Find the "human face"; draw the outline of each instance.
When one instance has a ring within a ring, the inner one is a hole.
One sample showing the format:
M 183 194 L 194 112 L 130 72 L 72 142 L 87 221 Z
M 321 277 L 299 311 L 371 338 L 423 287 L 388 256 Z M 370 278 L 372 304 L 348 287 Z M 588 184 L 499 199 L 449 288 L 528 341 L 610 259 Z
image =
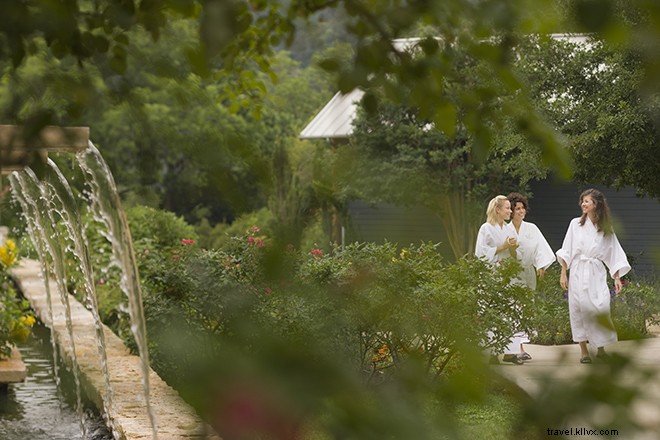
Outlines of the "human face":
M 513 211 L 513 215 L 512 220 L 517 224 L 519 224 L 525 218 L 526 214 L 526 209 L 523 203 L 521 202 L 516 202 Z
M 497 212 L 500 223 L 510 219 L 512 210 L 511 212 L 510 202 L 507 200 L 503 202 L 501 206 L 497 208 L 496 212 Z
M 585 195 L 587 196 L 584 196 L 580 204 L 582 211 L 583 214 L 587 214 L 590 218 L 593 216 L 596 210 L 596 204 L 592 197 L 589 195 Z

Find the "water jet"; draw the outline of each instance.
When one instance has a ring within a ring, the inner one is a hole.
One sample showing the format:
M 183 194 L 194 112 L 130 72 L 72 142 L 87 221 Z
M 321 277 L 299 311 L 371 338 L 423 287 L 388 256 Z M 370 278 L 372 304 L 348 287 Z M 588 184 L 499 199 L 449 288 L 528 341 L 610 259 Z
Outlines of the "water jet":
M 17 126 L 0 125 L 0 169 L 3 174 L 8 174 L 15 199 L 19 202 L 40 261 L 25 260 L 12 274 L 20 290 L 29 301 L 40 320 L 52 330 L 52 344 L 60 348 L 64 360 L 73 368 L 77 390 L 81 386 L 91 390 L 91 397 L 102 411 L 115 439 L 215 439 L 219 438 L 170 387 L 155 374 L 149 366 L 139 281 L 128 225 L 109 168 L 89 138 L 89 127 L 46 127 L 34 132 Z M 77 204 L 65 178 L 52 160 L 47 157 L 49 152 L 74 153 L 92 191 L 90 204 L 106 228 L 104 235 L 112 244 L 115 263 L 122 269 L 121 288 L 128 298 L 132 329 L 139 351 L 139 356 L 132 355 L 117 336 L 101 323 L 98 313 L 94 278 Z M 85 305 L 81 304 L 66 291 L 66 276 L 62 262 L 64 241 L 79 261 L 85 284 Z M 51 296 L 53 288 L 60 294 Z M 39 168 L 38 174 L 31 168 Z M 143 393 L 135 393 L 142 387 Z

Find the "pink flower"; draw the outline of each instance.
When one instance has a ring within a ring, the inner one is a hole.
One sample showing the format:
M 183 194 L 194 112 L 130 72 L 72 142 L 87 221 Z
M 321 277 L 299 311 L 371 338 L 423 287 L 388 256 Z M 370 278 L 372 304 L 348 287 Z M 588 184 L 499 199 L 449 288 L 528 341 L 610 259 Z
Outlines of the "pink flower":
M 173 255 L 173 259 L 175 260 L 179 260 L 180 258 L 180 256 L 178 255 Z
M 255 240 L 256 239 L 252 236 L 251 236 L 249 237 L 248 238 L 248 244 L 254 244 Z
M 310 253 L 314 256 L 315 256 L 319 257 L 323 255 L 323 252 L 319 249 L 313 249 Z
M 272 289 L 270 288 L 265 288 L 265 294 L 268 295 L 272 294 Z
M 195 243 L 195 240 L 193 239 L 182 239 L 181 242 L 184 245 L 190 245 Z
M 260 228 L 256 226 L 252 226 L 251 229 L 251 231 L 257 233 L 255 232 L 260 232 Z

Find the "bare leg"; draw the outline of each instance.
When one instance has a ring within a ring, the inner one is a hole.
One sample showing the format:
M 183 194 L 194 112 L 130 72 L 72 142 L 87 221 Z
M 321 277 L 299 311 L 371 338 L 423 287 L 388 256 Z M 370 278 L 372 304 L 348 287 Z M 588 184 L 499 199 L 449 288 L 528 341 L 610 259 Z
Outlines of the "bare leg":
M 589 353 L 587 343 L 586 341 L 580 341 L 579 344 L 581 352 L 581 355 L 582 357 L 589 356 Z

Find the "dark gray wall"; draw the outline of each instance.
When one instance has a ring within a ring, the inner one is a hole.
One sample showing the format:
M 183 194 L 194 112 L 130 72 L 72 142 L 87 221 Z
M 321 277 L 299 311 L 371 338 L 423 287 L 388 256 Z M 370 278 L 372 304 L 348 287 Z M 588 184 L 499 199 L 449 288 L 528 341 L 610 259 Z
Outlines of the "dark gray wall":
M 615 229 L 620 242 L 630 259 L 634 269 L 640 274 L 654 274 L 660 267 L 660 202 L 654 199 L 636 197 L 634 189 L 626 188 L 619 190 L 611 189 L 596 185 L 580 185 L 570 182 L 556 182 L 548 180 L 540 182 L 535 182 L 530 186 L 533 196 L 530 200 L 530 211 L 527 217 L 528 221 L 537 224 L 554 250 L 560 248 L 570 220 L 582 214 L 578 204 L 580 193 L 585 189 L 592 187 L 603 192 L 607 200 L 615 222 Z
M 447 240 L 439 218 L 427 209 L 416 207 L 399 207 L 387 204 L 381 204 L 373 206 L 361 201 L 351 201 L 348 207 L 350 223 L 347 227 L 346 242 L 360 241 L 382 243 L 386 239 L 403 247 L 413 244 L 417 246 L 421 242 L 433 241 L 442 243 L 440 250 L 441 254 L 448 258 L 453 256 L 450 248 L 446 244 Z
M 577 185 L 571 182 L 558 182 L 548 179 L 540 182 L 532 182 L 531 187 L 530 209 L 527 220 L 538 225 L 554 251 L 560 248 L 569 223 L 571 219 L 580 216 L 581 211 L 578 205 L 579 194 L 588 187 L 594 187 L 602 191 L 606 196 L 614 218 L 617 235 L 624 249 L 631 260 L 634 270 L 641 275 L 654 275 L 660 268 L 660 203 L 654 199 L 636 197 L 634 189 L 626 188 L 619 191 L 598 186 Z M 372 206 L 360 201 L 349 202 L 349 212 L 350 222 L 347 226 L 346 242 L 363 241 L 381 243 L 386 239 L 405 247 L 411 243 L 418 244 L 422 241 L 447 242 L 439 218 L 424 208 L 407 208 L 384 204 Z M 442 254 L 449 259 L 454 257 L 448 245 L 443 244 L 440 249 Z

